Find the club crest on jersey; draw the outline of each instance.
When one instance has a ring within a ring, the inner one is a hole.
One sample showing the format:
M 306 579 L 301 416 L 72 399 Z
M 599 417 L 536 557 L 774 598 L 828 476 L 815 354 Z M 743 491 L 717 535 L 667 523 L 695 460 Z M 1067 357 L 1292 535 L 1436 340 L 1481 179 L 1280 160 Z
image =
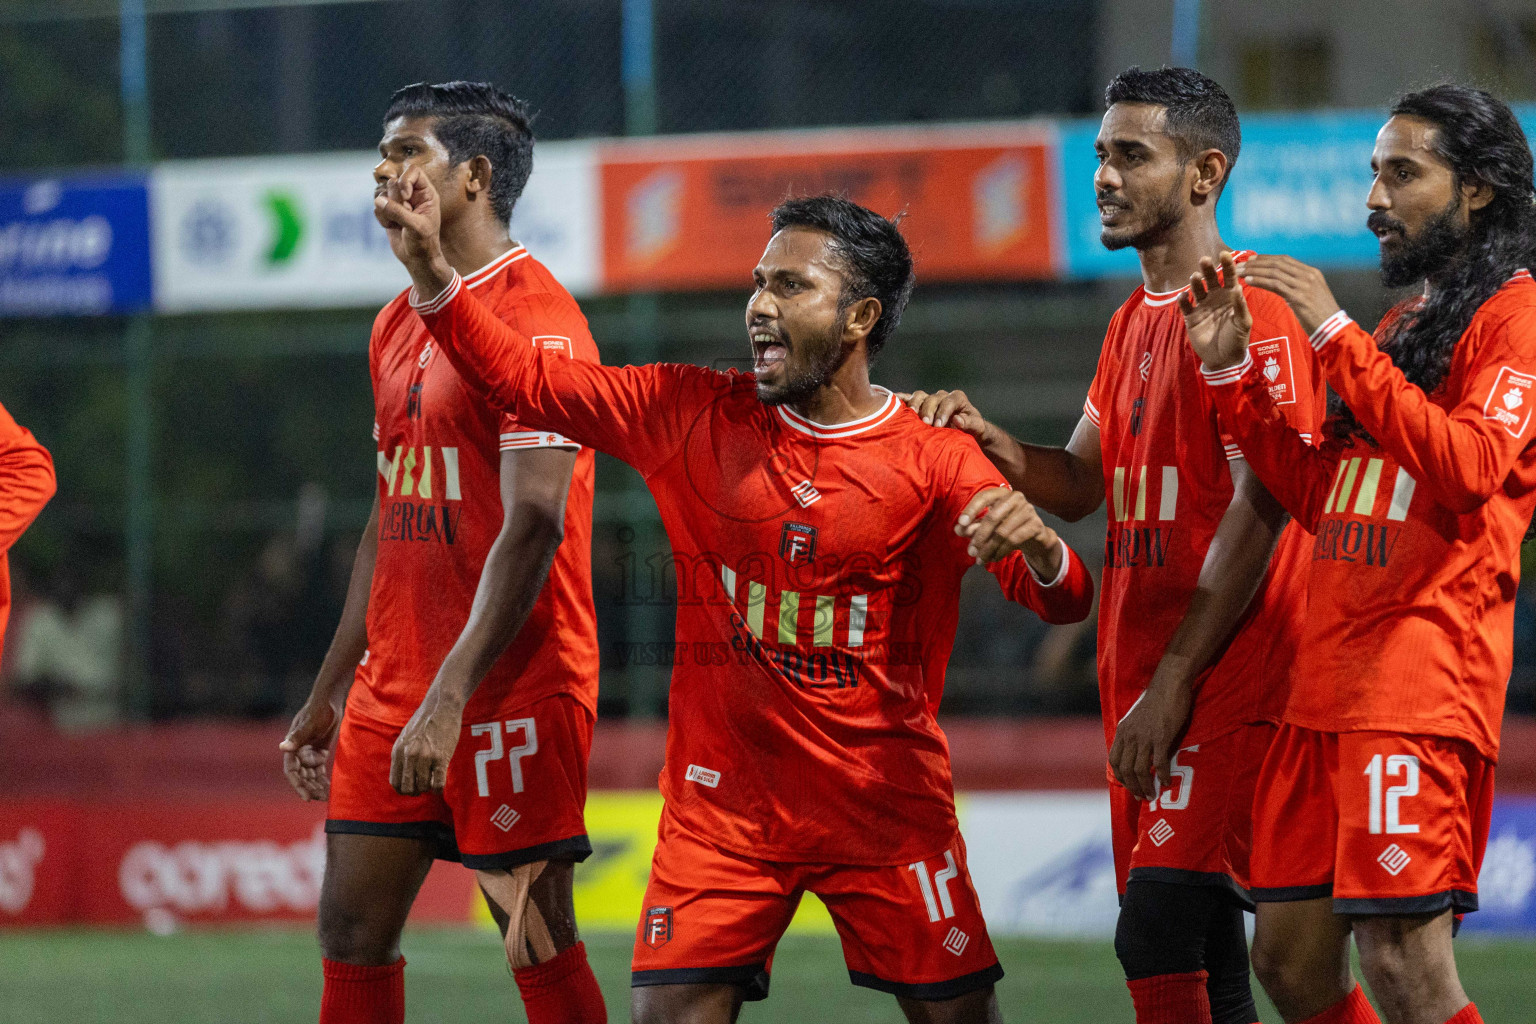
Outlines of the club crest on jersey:
M 643 937 L 647 946 L 653 949 L 659 949 L 671 940 L 673 928 L 673 911 L 671 907 L 653 907 L 647 909 L 643 922 Z
M 1249 346 L 1251 356 L 1268 386 L 1272 401 L 1278 405 L 1296 404 L 1297 399 L 1294 383 L 1293 365 L 1288 337 L 1282 336 L 1253 342 Z
M 421 414 L 421 403 L 423 386 L 420 382 L 409 387 L 407 405 L 407 418 L 412 419 L 419 419 Z
M 1529 375 L 1518 373 L 1508 367 L 1503 367 L 1494 383 L 1484 407 L 1485 418 L 1500 423 L 1512 437 L 1520 438 L 1529 424 L 1531 412 L 1526 401 L 1528 392 L 1536 383 L 1536 379 Z
M 785 522 L 781 532 L 780 555 L 788 564 L 796 566 L 807 564 L 815 558 L 817 530 L 811 526 L 794 522 Z

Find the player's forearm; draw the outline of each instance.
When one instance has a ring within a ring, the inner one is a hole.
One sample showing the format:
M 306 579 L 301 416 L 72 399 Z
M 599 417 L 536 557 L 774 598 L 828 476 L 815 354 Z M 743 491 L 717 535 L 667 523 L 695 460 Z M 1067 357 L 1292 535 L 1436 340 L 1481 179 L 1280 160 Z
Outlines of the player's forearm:
M 56 479 L 52 459 L 48 452 L 39 445 L 15 448 L 0 457 L 0 552 L 7 551 L 32 523 L 56 491 Z
M 520 632 L 547 580 L 554 556 L 563 538 L 563 516 L 561 512 L 536 506 L 517 510 L 490 549 L 466 626 L 445 659 L 431 688 L 438 699 L 462 709 L 493 666 Z
M 378 534 L 378 505 L 376 500 L 357 551 L 342 614 L 332 641 L 316 678 L 311 699 L 337 703 L 343 700 L 353 681 L 356 667 L 367 650 L 366 618 L 377 552 Z
M 1213 537 L 1186 614 L 1175 632 L 1154 675 L 1154 684 L 1191 687 L 1196 677 L 1219 658 L 1262 583 L 1286 520 L 1284 510 L 1248 472 L 1239 486 Z M 1238 476 L 1238 463 L 1234 463 L 1234 476 Z

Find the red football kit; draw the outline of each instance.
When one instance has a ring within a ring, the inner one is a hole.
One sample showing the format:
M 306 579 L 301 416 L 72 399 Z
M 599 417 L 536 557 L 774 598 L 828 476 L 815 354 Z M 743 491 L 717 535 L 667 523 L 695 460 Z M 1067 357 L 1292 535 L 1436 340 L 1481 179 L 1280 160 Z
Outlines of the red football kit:
M 1099 686 L 1107 746 L 1120 721 L 1140 698 L 1189 608 L 1210 544 L 1234 494 L 1229 460 L 1244 457 L 1199 381 L 1200 363 L 1191 350 L 1177 300 L 1183 290 L 1158 295 L 1139 288 L 1111 319 L 1084 413 L 1099 430 L 1109 519 L 1099 618 Z M 1117 875 L 1121 891 L 1129 878 L 1223 886 L 1246 902 L 1251 791 L 1285 701 L 1290 656 L 1300 635 L 1305 608 L 1305 561 L 1308 539 L 1291 523 L 1281 537 L 1260 587 L 1224 652 L 1197 680 L 1191 722 L 1174 761 L 1172 784 L 1151 803 L 1137 800 L 1110 778 Z M 1254 320 L 1251 351 L 1279 412 L 1306 438 L 1316 431 L 1324 410 L 1322 383 L 1304 333 L 1285 303 L 1272 293 L 1250 288 L 1246 292 Z
M 583 859 L 591 850 L 583 822 L 587 764 L 598 688 L 598 650 L 589 565 L 595 455 L 557 433 L 537 430 L 491 408 L 442 355 L 403 293 L 379 313 L 370 342 L 370 368 L 375 395 L 379 517 L 378 550 L 367 614 L 369 647 L 349 694 L 333 770 L 327 831 L 416 836 L 437 841 L 442 855 L 474 867 L 504 867 L 546 858 Z M 564 530 L 545 585 L 517 637 L 489 671 L 465 708 L 463 733 L 450 763 L 444 795 L 400 796 L 388 783 L 393 741 L 415 711 L 467 620 L 486 558 L 505 521 L 499 480 L 502 453 L 536 448 L 580 450 L 568 493 Z M 523 340 L 560 359 L 596 362 L 599 355 L 577 304 L 544 267 L 519 245 L 463 280 L 491 310 L 523 333 Z
M 51 455 L 27 429 L 18 424 L 4 407 L 0 405 L 0 646 L 2 646 L 10 611 L 11 597 L 8 554 L 11 547 L 36 518 L 56 490 L 56 479 Z
M 1311 336 L 1330 383 L 1368 434 L 1311 448 L 1283 424 L 1248 363 L 1207 377 L 1211 393 L 1261 479 L 1302 525 L 1314 531 L 1307 630 L 1297 651 L 1284 728 L 1262 771 L 1256 813 L 1254 879 L 1258 899 L 1287 900 L 1332 896 L 1340 913 L 1409 913 L 1477 909 L 1476 881 L 1487 833 L 1505 692 L 1512 665 L 1514 597 L 1519 581 L 1519 548 L 1536 506 L 1536 452 L 1529 423 L 1536 404 L 1536 283 L 1522 270 L 1482 305 L 1458 342 L 1445 381 L 1432 396 L 1409 384 L 1379 345 L 1390 341 L 1392 325 L 1411 305 L 1394 310 L 1371 336 L 1340 310 Z
M 824 426 L 758 400 L 753 375 L 668 364 L 615 368 L 555 358 L 496 317 L 457 281 L 418 311 L 465 376 L 482 381 L 493 405 L 621 458 L 641 472 L 657 502 L 676 562 L 678 658 L 672 675 L 666 759 L 660 782 L 666 805 L 635 956 L 633 983 L 738 982 L 762 972 L 801 892 L 826 892 L 855 982 L 930 998 L 982 988 L 1001 974 L 962 866 L 945 737 L 934 720 L 956 625 L 961 577 L 972 562 L 953 524 L 970 497 L 1003 481 L 970 437 L 929 427 L 887 391 L 878 409 L 857 421 Z M 1057 622 L 1087 614 L 1092 578 L 1066 548 L 1062 574 L 1044 587 L 1016 554 L 993 569 L 1007 594 Z M 885 902 L 892 913 L 861 917 L 853 890 Z M 944 872 L 942 901 L 930 872 Z

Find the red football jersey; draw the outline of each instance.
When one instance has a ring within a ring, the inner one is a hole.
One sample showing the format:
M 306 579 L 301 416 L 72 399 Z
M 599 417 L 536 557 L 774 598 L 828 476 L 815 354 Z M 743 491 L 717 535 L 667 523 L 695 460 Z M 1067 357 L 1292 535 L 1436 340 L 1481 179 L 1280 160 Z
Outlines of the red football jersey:
M 375 397 L 379 509 L 378 551 L 367 615 L 369 648 L 348 701 L 352 709 L 393 724 L 408 722 L 466 623 L 487 555 L 505 520 L 500 488 L 501 452 L 546 447 L 580 449 L 577 443 L 498 412 L 456 373 L 402 293 L 376 319 L 370 346 L 370 365 Z M 465 721 L 491 719 L 555 693 L 569 694 L 595 712 L 599 661 L 590 561 L 595 455 L 582 448 L 569 486 L 564 534 L 545 585 L 517 637 L 488 673 L 465 709 Z M 545 268 L 519 245 L 464 281 L 492 311 L 525 331 L 521 342 L 570 360 L 598 361 L 598 353 L 578 305 Z
M 10 548 L 35 519 L 57 488 L 52 457 L 27 428 L 19 425 L 4 408 L 0 406 L 0 646 L 2 646 L 10 611 L 11 597 L 8 558 Z
M 730 850 L 768 860 L 850 864 L 908 864 L 944 850 L 957 831 L 946 741 L 935 719 L 957 621 L 960 579 L 972 562 L 953 524 L 970 497 L 1004 482 L 973 441 L 959 432 L 932 429 L 888 392 L 878 410 L 856 421 L 824 426 L 758 400 L 753 375 L 670 364 L 617 368 L 554 358 L 536 349 L 457 283 L 421 309 L 429 328 L 458 366 L 486 385 L 496 405 L 619 457 L 639 470 L 655 497 L 672 546 L 677 578 L 676 659 L 670 690 L 670 724 L 661 787 L 670 811 L 688 828 Z M 1057 619 L 1086 616 L 1092 586 L 1080 560 L 1070 556 L 1062 581 L 1047 589 L 1034 580 L 1015 553 L 998 572 L 1010 596 Z
M 1200 363 L 1191 348 L 1177 300 L 1182 290 L 1160 295 L 1138 288 L 1111 320 L 1084 412 L 1099 429 L 1109 519 L 1099 618 L 1098 673 L 1106 741 L 1143 692 L 1190 605 L 1209 546 L 1234 494 L 1228 461 L 1244 455 L 1224 431 L 1209 396 L 1199 382 Z M 1261 586 L 1226 650 L 1200 677 L 1186 743 L 1213 739 L 1246 722 L 1277 721 L 1284 707 L 1289 666 L 1305 611 L 1305 555 L 1308 541 L 1292 523 L 1284 531 Z M 1326 411 L 1321 377 L 1299 324 L 1280 297 L 1250 287 L 1246 292 L 1254 318 L 1251 350 L 1288 421 L 1309 438 Z
M 1458 738 L 1472 743 L 1483 756 L 1496 760 L 1506 687 L 1512 666 L 1514 599 L 1519 582 L 1520 545 L 1536 507 L 1536 452 L 1531 421 L 1536 402 L 1536 283 L 1522 270 L 1480 307 L 1454 350 L 1447 378 L 1431 397 L 1410 384 L 1378 345 L 1396 315 L 1387 317 L 1373 338 L 1340 311 L 1313 334 L 1329 381 L 1376 443 L 1357 436 L 1345 443 L 1329 438 L 1319 451 L 1304 443 L 1282 422 L 1248 365 L 1207 377 L 1227 422 L 1235 426 L 1259 476 L 1302 524 L 1314 531 L 1307 630 L 1299 650 L 1286 721 L 1320 731 L 1385 731 Z

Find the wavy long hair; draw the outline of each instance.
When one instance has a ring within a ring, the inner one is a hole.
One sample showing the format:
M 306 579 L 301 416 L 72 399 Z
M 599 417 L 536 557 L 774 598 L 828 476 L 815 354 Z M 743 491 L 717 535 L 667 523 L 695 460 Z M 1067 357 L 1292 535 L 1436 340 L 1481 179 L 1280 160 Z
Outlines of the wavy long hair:
M 1457 345 L 1478 309 L 1520 268 L 1531 268 L 1536 258 L 1536 187 L 1533 183 L 1533 156 L 1525 135 L 1509 106 L 1483 90 L 1443 83 L 1399 98 L 1390 114 L 1417 117 L 1435 126 L 1430 145 L 1451 166 L 1458 195 L 1465 184 L 1484 184 L 1493 191 L 1493 200 L 1471 214 L 1467 244 L 1434 273 L 1435 285 L 1425 302 L 1405 310 L 1385 333 L 1380 345 L 1410 382 L 1432 396 L 1444 383 Z M 1329 402 L 1336 436 L 1366 435 L 1350 410 L 1334 395 Z

